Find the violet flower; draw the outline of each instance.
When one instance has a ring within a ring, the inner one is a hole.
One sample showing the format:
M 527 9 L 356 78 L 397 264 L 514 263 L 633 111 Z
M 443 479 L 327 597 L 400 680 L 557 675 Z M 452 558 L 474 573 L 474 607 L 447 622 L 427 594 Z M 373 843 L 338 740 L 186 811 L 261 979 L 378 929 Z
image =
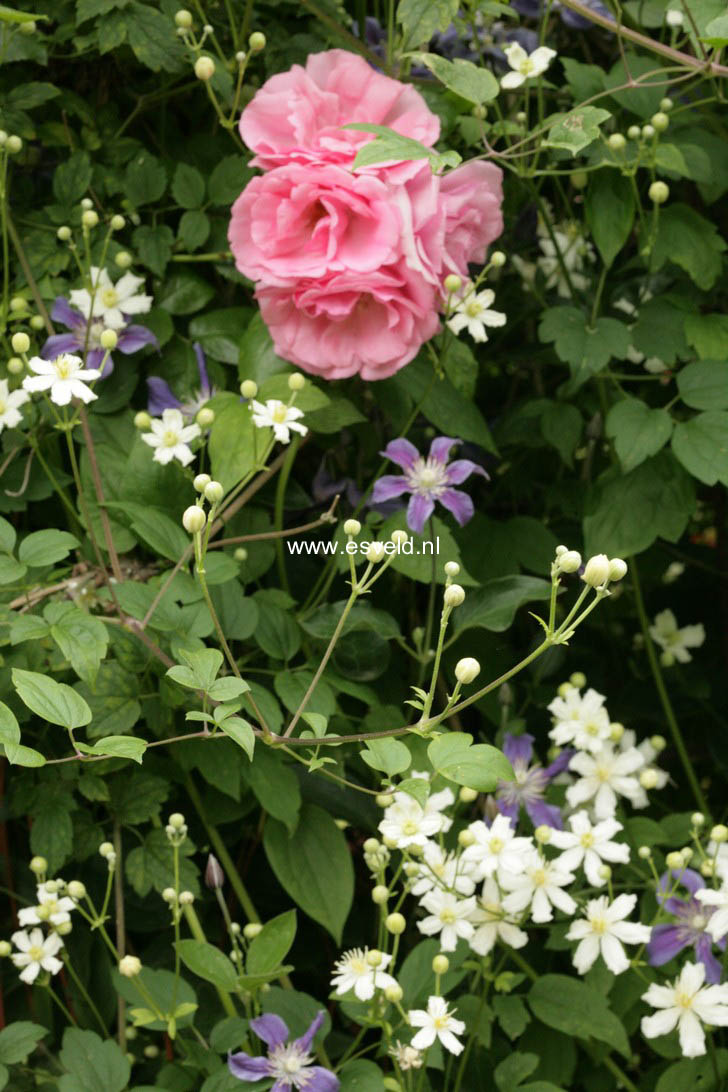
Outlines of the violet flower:
M 86 367 L 90 369 L 98 369 L 107 351 L 100 346 L 100 334 L 107 328 L 102 316 L 87 319 L 70 305 L 69 301 L 63 297 L 57 297 L 51 311 L 51 318 L 69 329 L 71 333 L 51 335 L 41 349 L 41 358 L 53 360 L 62 353 L 85 353 Z M 127 355 L 135 352 L 147 345 L 158 347 L 157 339 L 151 330 L 141 325 L 131 324 L 114 329 L 118 338 L 116 349 Z M 107 378 L 113 370 L 113 358 L 109 355 L 100 378 Z
M 563 24 L 573 29 L 589 29 L 595 26 L 592 21 L 569 9 L 557 3 L 553 3 L 551 11 L 558 11 Z M 536 19 L 542 16 L 542 5 L 541 0 L 513 0 L 512 6 L 524 17 Z M 613 21 L 615 20 L 611 13 L 600 0 L 584 0 L 585 6 L 596 13 Z
M 495 793 L 498 810 L 509 818 L 515 827 L 517 823 L 520 807 L 524 808 L 535 827 L 546 825 L 559 830 L 564 829 L 560 810 L 557 806 L 547 804 L 544 799 L 546 789 L 552 780 L 566 769 L 574 752 L 567 748 L 545 769 L 537 762 L 532 762 L 534 737 L 526 733 L 519 735 L 506 733 L 502 750 L 513 766 L 515 778 L 512 782 L 500 781 Z
M 314 1064 L 314 1058 L 310 1051 L 312 1042 L 324 1019 L 325 1013 L 321 1009 L 303 1036 L 291 1041 L 288 1027 L 280 1017 L 273 1014 L 265 1014 L 250 1021 L 250 1026 L 255 1033 L 268 1047 L 268 1057 L 254 1057 L 243 1052 L 228 1055 L 228 1066 L 232 1075 L 243 1081 L 256 1082 L 266 1078 L 275 1078 L 270 1092 L 289 1092 L 293 1089 L 303 1089 L 307 1092 L 337 1092 L 340 1085 L 338 1078 L 329 1070 Z
M 407 524 L 413 532 L 421 533 L 437 502 L 451 512 L 460 526 L 468 522 L 474 514 L 473 502 L 468 495 L 451 487 L 460 484 L 475 472 L 489 478 L 484 468 L 465 458 L 448 463 L 451 448 L 462 441 L 447 437 L 438 437 L 433 440 L 427 457 L 423 457 L 411 443 L 402 437 L 390 442 L 381 454 L 405 470 L 403 475 L 386 475 L 376 481 L 372 495 L 372 504 L 376 505 L 407 493 L 412 494 L 407 509 Z
M 682 950 L 689 947 L 693 948 L 697 959 L 705 967 L 707 983 L 714 985 L 720 982 L 722 969 L 720 961 L 712 954 L 713 937 L 706 931 L 706 925 L 715 910 L 697 900 L 695 894 L 706 886 L 701 876 L 692 869 L 667 871 L 661 878 L 656 897 L 663 908 L 677 919 L 675 924 L 660 924 L 652 927 L 651 938 L 646 949 L 649 963 L 654 966 L 661 966 L 671 960 Z M 677 880 L 689 892 L 690 898 L 684 899 L 666 895 Z M 716 944 L 722 952 L 726 948 L 726 937 Z
M 206 359 L 202 347 L 199 343 L 194 343 L 193 347 L 196 355 L 200 386 L 192 398 L 183 403 L 174 394 L 165 380 L 157 376 L 148 376 L 147 383 L 149 395 L 147 408 L 150 415 L 154 417 L 160 416 L 165 409 L 179 409 L 185 417 L 194 418 L 198 412 L 214 394 L 215 390 L 210 383 L 206 366 Z

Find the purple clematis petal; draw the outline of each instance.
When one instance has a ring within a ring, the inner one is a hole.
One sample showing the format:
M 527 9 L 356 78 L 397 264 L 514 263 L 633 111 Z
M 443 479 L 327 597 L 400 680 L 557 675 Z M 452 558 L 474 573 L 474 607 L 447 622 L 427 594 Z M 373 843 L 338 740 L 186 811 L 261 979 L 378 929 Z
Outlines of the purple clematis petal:
M 198 371 L 201 387 L 201 393 L 206 397 L 210 397 L 212 392 L 206 365 L 206 359 L 201 343 L 195 342 L 193 348 L 197 358 Z
M 669 908 L 668 903 L 673 900 L 683 907 L 684 903 L 682 899 L 672 897 L 665 900 L 666 893 L 671 890 L 678 884 L 685 888 L 693 895 L 706 886 L 702 877 L 692 869 L 685 868 L 681 870 L 674 869 L 664 873 L 660 879 L 657 891 L 657 899 L 671 912 L 675 912 Z
M 474 507 L 472 499 L 466 494 L 458 490 L 452 489 L 445 489 L 438 497 L 439 502 L 450 511 L 460 526 L 464 526 L 472 517 L 474 513 Z
M 81 313 L 72 308 L 68 300 L 60 296 L 55 299 L 50 315 L 52 320 L 68 327 L 73 328 L 79 326 L 85 326 L 86 322 Z
M 261 1057 L 252 1057 L 242 1051 L 237 1053 L 228 1055 L 228 1068 L 232 1075 L 241 1080 L 252 1082 L 256 1082 L 270 1075 L 270 1066 L 267 1058 Z
M 174 395 L 166 381 L 159 377 L 153 376 L 147 378 L 147 383 L 149 395 L 148 402 L 148 412 L 153 416 L 161 416 L 164 409 L 173 408 L 181 408 L 182 404 Z
M 158 341 L 153 332 L 146 327 L 136 324 L 132 324 L 125 328 L 119 337 L 117 346 L 120 351 L 125 354 L 131 354 L 148 345 L 152 345 L 158 348 Z
M 395 463 L 405 470 L 409 470 L 420 457 L 419 453 L 412 443 L 402 437 L 390 442 L 380 454 L 384 457 Z
M 550 805 L 541 800 L 525 800 L 525 808 L 535 828 L 536 827 L 543 825 L 559 830 L 563 829 L 563 821 L 560 809 L 555 805 Z
M 52 360 L 62 353 L 75 353 L 82 350 L 83 346 L 77 334 L 73 333 L 51 335 L 42 346 L 40 355 L 43 359 Z
M 416 493 L 412 495 L 409 502 L 407 512 L 407 522 L 411 530 L 421 535 L 425 522 L 431 516 L 435 506 L 435 502 L 431 497 Z
M 565 748 L 548 767 L 545 768 L 544 773 L 548 780 L 551 780 L 566 770 L 575 752 L 570 748 Z
M 251 1020 L 250 1026 L 257 1036 L 271 1048 L 275 1047 L 286 1042 L 289 1036 L 288 1026 L 277 1014 L 268 1013 Z
M 319 1066 L 313 1066 L 305 1070 L 308 1078 L 305 1085 L 306 1092 L 337 1092 L 340 1086 L 339 1080 L 331 1071 Z M 287 1092 L 288 1086 L 282 1091 Z
M 510 732 L 505 735 L 502 748 L 503 752 L 511 763 L 518 762 L 522 762 L 526 766 L 530 763 L 533 753 L 533 747 L 534 737 L 527 733 L 516 735 Z
M 443 436 L 437 437 L 432 441 L 429 451 L 429 458 L 443 464 L 447 463 L 451 449 L 462 442 L 458 439 Z
M 317 1014 L 307 1030 L 302 1036 L 295 1040 L 295 1045 L 299 1047 L 302 1052 L 308 1053 L 315 1036 L 320 1029 L 324 1021 L 326 1015 L 324 1010 L 320 1010 Z
M 374 505 L 400 496 L 410 489 L 407 479 L 403 476 L 386 475 L 376 481 L 373 488 L 371 500 Z
M 496 803 L 499 812 L 504 815 L 510 820 L 513 827 L 516 828 L 520 806 L 519 801 L 508 801 L 498 799 Z
M 721 962 L 712 954 L 712 939 L 709 934 L 704 933 L 697 940 L 695 944 L 695 951 L 698 959 L 705 966 L 706 972 L 706 980 L 708 984 L 714 985 L 720 982 L 722 974 L 722 967 Z
M 488 480 L 489 476 L 482 466 L 466 459 L 461 459 L 453 462 L 447 467 L 447 474 L 448 482 L 453 485 L 458 485 L 465 481 L 471 474 L 476 473 L 483 475 Z
M 654 966 L 661 966 L 674 958 L 681 951 L 690 945 L 690 940 L 679 926 L 664 924 L 653 926 L 647 949 L 649 963 Z

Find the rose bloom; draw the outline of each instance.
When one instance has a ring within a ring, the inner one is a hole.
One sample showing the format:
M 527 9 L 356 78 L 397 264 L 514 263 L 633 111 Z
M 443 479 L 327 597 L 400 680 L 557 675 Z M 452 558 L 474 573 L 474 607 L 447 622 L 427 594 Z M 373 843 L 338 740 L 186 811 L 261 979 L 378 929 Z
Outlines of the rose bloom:
M 372 134 L 341 128 L 352 123 L 380 124 L 431 147 L 438 139 L 440 128 L 439 119 L 430 111 L 421 95 L 412 87 L 385 76 L 371 67 L 362 57 L 344 50 L 335 49 L 309 56 L 304 67 L 295 64 L 289 71 L 272 76 L 256 94 L 241 116 L 240 133 L 244 143 L 256 153 L 251 165 L 268 169 L 292 162 L 350 164 L 361 146 L 373 139 Z

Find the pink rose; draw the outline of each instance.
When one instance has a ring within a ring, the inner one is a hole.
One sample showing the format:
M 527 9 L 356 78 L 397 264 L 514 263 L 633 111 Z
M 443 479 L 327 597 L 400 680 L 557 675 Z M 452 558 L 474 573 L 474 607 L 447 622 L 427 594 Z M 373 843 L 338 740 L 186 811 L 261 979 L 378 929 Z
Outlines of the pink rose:
M 431 147 L 439 137 L 439 121 L 416 90 L 374 70 L 362 57 L 344 50 L 335 49 L 309 56 L 305 68 L 295 64 L 288 72 L 275 75 L 266 82 L 243 112 L 240 122 L 240 133 L 243 140 L 257 155 L 251 164 L 267 169 L 293 162 L 350 164 L 361 146 L 372 139 L 372 135 L 340 127 L 353 123 L 381 124 Z
M 301 278 L 320 278 L 335 272 L 370 272 L 395 260 L 399 252 L 402 227 L 398 206 L 387 184 L 374 176 L 358 175 L 336 166 L 311 167 L 293 163 L 275 169 L 251 181 L 234 204 L 228 236 L 238 269 L 252 280 L 280 286 L 291 285 Z
M 440 198 L 445 218 L 445 239 L 442 260 L 443 276 L 450 272 L 466 276 L 468 263 L 484 264 L 487 246 L 503 232 L 502 201 L 502 170 L 493 164 L 477 160 L 467 163 L 443 176 L 440 181 Z
M 278 354 L 313 375 L 320 375 L 328 380 L 345 378 L 358 373 L 366 380 L 386 378 L 411 361 L 421 347 L 438 329 L 438 289 L 411 272 L 404 262 L 372 272 L 335 274 L 322 281 L 303 281 L 294 289 L 259 285 L 256 295 Z

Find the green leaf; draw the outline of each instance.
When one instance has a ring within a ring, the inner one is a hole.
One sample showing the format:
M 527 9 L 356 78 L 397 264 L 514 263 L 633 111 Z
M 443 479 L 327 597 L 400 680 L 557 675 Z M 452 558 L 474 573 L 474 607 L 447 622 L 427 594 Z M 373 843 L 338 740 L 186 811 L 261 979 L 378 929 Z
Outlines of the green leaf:
M 446 577 L 444 566 L 448 561 L 455 560 L 462 566 L 457 580 L 465 587 L 475 586 L 478 582 L 469 574 L 461 558 L 460 550 L 450 529 L 440 517 L 436 515 L 432 517 L 434 545 L 430 548 L 429 525 L 424 528 L 423 535 L 411 536 L 412 552 L 400 551 L 394 554 L 391 564 L 391 569 L 404 575 L 408 578 L 430 585 L 433 578 L 433 557 L 435 578 L 438 584 L 444 584 Z M 377 538 L 386 543 L 390 540 L 391 534 L 396 530 L 406 529 L 410 535 L 406 519 L 406 506 L 390 517 L 378 528 Z M 405 546 L 409 551 L 409 543 Z
M 222 483 L 226 491 L 234 487 L 254 467 L 254 428 L 249 408 L 236 399 L 229 402 L 217 414 L 210 433 L 208 448 L 211 462 L 211 472 L 214 478 Z
M 399 0 L 397 8 L 397 20 L 402 26 L 404 41 L 404 48 L 412 48 L 428 43 L 437 30 L 445 31 L 456 15 L 459 7 L 459 0 Z
M 354 605 L 350 610 L 340 635 L 342 635 L 358 630 L 372 631 L 387 640 L 401 636 L 400 625 L 392 615 L 365 602 Z M 333 603 L 327 603 L 318 608 L 299 623 L 305 632 L 319 640 L 328 641 L 333 636 L 346 604 L 346 599 Z
M 340 1092 L 384 1092 L 385 1087 L 383 1073 L 375 1063 L 367 1059 L 360 1058 L 348 1061 L 341 1068 L 339 1073 L 340 1081 Z
M 50 629 L 47 623 L 41 618 L 35 615 L 24 614 L 13 617 L 10 626 L 10 641 L 13 646 L 28 640 L 39 641 L 50 635 Z
M 250 723 L 242 718 L 235 716 L 227 718 L 221 722 L 220 727 L 222 731 L 244 750 L 248 757 L 252 762 L 254 753 L 255 741 L 255 736 L 253 728 Z
M 328 813 L 315 805 L 307 804 L 302 808 L 300 823 L 290 838 L 285 827 L 275 820 L 267 821 L 264 832 L 264 847 L 269 862 L 280 884 L 299 907 L 315 921 L 324 926 L 337 943 L 341 944 L 341 934 L 353 900 L 354 878 L 351 856 L 344 836 Z
M 60 205 L 69 206 L 79 201 L 86 193 L 90 185 L 92 172 L 90 158 L 86 151 L 75 152 L 63 163 L 56 168 L 53 179 L 53 194 Z
M 250 687 L 245 681 L 234 676 L 226 676 L 216 680 L 209 688 L 208 693 L 211 699 L 218 702 L 228 702 L 233 701 L 244 693 L 249 691 Z
M 701 412 L 689 421 L 679 423 L 675 428 L 672 443 L 673 453 L 682 465 L 696 478 L 707 485 L 714 485 L 718 481 L 728 486 L 728 411 L 722 410 Z
M 181 216 L 178 227 L 178 237 L 181 243 L 190 251 L 196 250 L 204 244 L 208 238 L 211 230 L 211 223 L 209 218 L 204 212 L 197 210 L 188 210 Z
M 174 238 L 172 231 L 168 226 L 159 224 L 155 226 L 143 225 L 135 229 L 133 236 L 134 245 L 142 262 L 155 274 L 162 276 L 171 257 Z
M 186 967 L 199 977 L 225 990 L 234 990 L 237 978 L 237 972 L 231 960 L 217 948 L 207 942 L 193 939 L 182 939 L 175 944 L 175 948 Z
M 728 361 L 728 315 L 718 314 L 705 314 L 693 313 L 686 316 L 684 325 L 685 333 L 688 343 L 695 348 L 701 359 Z M 723 366 L 728 369 L 728 365 Z
M 5 755 L 9 763 L 30 768 L 37 768 L 46 764 L 46 758 L 39 752 L 34 749 L 18 744 L 11 744 L 9 743 L 4 745 Z
M 87 730 L 87 736 L 92 739 L 110 735 L 121 735 L 131 730 L 141 715 L 141 707 L 137 699 L 139 688 L 138 679 L 115 661 L 107 661 L 102 663 L 93 683 L 82 683 L 79 687 L 79 691 L 92 711 L 92 720 Z
M 542 433 L 546 441 L 557 449 L 564 463 L 570 468 L 573 464 L 573 455 L 582 434 L 584 422 L 582 416 L 577 407 L 569 403 L 553 402 L 545 407 L 540 420 Z
M 496 1067 L 493 1075 L 499 1092 L 515 1092 L 516 1088 L 522 1086 L 524 1080 L 532 1074 L 539 1064 L 539 1058 L 537 1054 L 514 1052 Z
M 604 995 L 573 977 L 546 973 L 531 988 L 528 995 L 528 1003 L 535 1016 L 549 1027 L 584 1040 L 592 1038 L 606 1043 L 625 1057 L 630 1057 L 629 1042 L 622 1024 L 610 1009 Z
M 59 1083 L 59 1092 L 108 1092 L 120 1092 L 127 1087 L 131 1072 L 130 1062 L 114 1040 L 102 1041 L 96 1033 L 75 1028 L 67 1028 L 64 1034 L 60 1060 L 68 1075 L 61 1076 Z
M 126 875 L 130 884 L 141 897 L 145 897 L 153 889 L 160 893 L 167 887 L 174 886 L 175 880 L 172 848 L 163 829 L 155 828 L 148 832 L 142 845 L 136 847 L 127 854 L 126 863 Z M 195 853 L 195 847 L 188 838 L 180 848 L 180 873 L 179 880 L 181 889 L 189 889 L 195 894 L 199 893 L 198 873 L 196 867 L 187 859 Z
M 570 365 L 573 378 L 572 390 L 576 389 L 592 376 L 602 371 L 613 357 L 624 359 L 629 351 L 630 335 L 628 327 L 618 320 L 602 317 L 597 319 L 593 325 L 589 324 L 583 312 L 572 306 L 557 306 L 543 311 L 538 333 L 542 342 L 554 342 L 556 352 L 560 359 Z
M 592 174 L 585 198 L 585 215 L 596 246 L 606 266 L 610 266 L 627 241 L 631 233 L 635 214 L 635 205 L 633 193 L 629 180 L 616 170 L 601 170 Z
M 141 764 L 143 755 L 147 747 L 147 742 L 140 738 L 128 735 L 103 737 L 91 746 L 78 743 L 79 749 L 86 753 L 113 757 L 128 758 Z
M 720 1048 L 710 1052 L 709 1057 L 684 1058 L 664 1069 L 655 1087 L 655 1092 L 711 1092 L 719 1087 L 714 1081 L 716 1069 L 721 1081 L 728 1075 L 728 1051 Z
M 250 308 L 245 307 L 235 307 L 209 311 L 191 321 L 189 331 L 190 337 L 201 343 L 204 351 L 214 359 L 230 364 L 237 364 L 240 352 L 240 342 L 251 316 Z
M 158 1011 L 167 1014 L 174 1008 L 178 1012 L 180 1006 L 194 1006 L 186 1015 L 180 1015 L 177 1019 L 177 1027 L 189 1026 L 193 1021 L 193 1011 L 197 1008 L 195 992 L 184 978 L 176 978 L 172 972 L 164 970 L 152 970 L 144 966 L 138 979 L 124 978 L 116 969 L 112 970 L 112 980 L 116 990 L 131 1006 L 139 1006 L 140 997 L 136 982 L 141 982 L 146 993 L 151 996 Z M 153 1030 L 166 1030 L 166 1021 L 154 1020 L 144 1023 Z M 98 1086 L 94 1092 L 107 1092 L 103 1086 Z
M 157 298 L 157 304 L 171 314 L 178 315 L 184 315 L 192 313 L 201 309 L 213 298 L 215 292 L 211 285 L 200 277 L 188 272 L 173 275 L 167 279 Z
M 722 267 L 722 254 L 726 246 L 715 225 L 703 217 L 689 206 L 677 202 L 666 206 L 660 211 L 657 236 L 650 258 L 651 271 L 658 271 L 669 261 L 679 266 L 688 274 L 698 287 L 708 291 L 719 277 Z
M 384 390 L 389 384 L 406 393 L 429 421 L 446 435 L 450 435 L 453 428 L 453 422 L 457 422 L 457 438 L 475 443 L 492 453 L 498 453 L 488 425 L 474 402 L 455 388 L 448 378 L 441 379 L 436 376 L 429 361 L 423 358 L 418 358 L 395 375 L 392 379 L 383 381 Z
M 459 634 L 470 628 L 482 628 L 497 632 L 502 632 L 509 628 L 512 623 L 517 610 L 526 603 L 537 601 L 547 601 L 551 596 L 551 583 L 542 579 L 525 575 L 508 575 L 488 581 L 480 588 L 468 593 L 464 602 L 453 614 L 454 633 Z
M 580 106 L 565 114 L 555 116 L 548 130 L 548 135 L 544 143 L 550 147 L 565 149 L 575 155 L 601 136 L 599 126 L 611 116 L 610 111 L 591 106 Z
M 717 17 L 709 22 L 705 29 L 705 34 L 699 39 L 715 48 L 722 48 L 728 44 L 728 12 Z
M 132 159 L 126 169 L 124 180 L 124 191 L 135 208 L 158 201 L 164 193 L 167 185 L 167 174 L 163 165 L 154 155 L 144 151 Z
M 649 358 L 656 357 L 666 364 L 673 364 L 679 358 L 688 353 L 688 348 L 684 330 L 688 304 L 684 297 L 668 296 L 651 299 L 640 305 L 638 318 L 631 331 L 632 342 L 635 348 Z
M 372 739 L 367 742 L 367 748 L 359 753 L 362 760 L 373 769 L 380 771 L 391 777 L 408 769 L 412 761 L 412 756 L 406 745 L 400 741 L 386 737 L 378 740 Z
M 462 160 L 458 153 L 451 150 L 444 153 L 440 153 L 412 138 L 404 136 L 385 126 L 366 123 L 351 123 L 343 127 L 374 134 L 376 139 L 363 145 L 358 151 L 353 165 L 354 169 L 384 162 L 407 162 L 427 159 L 434 171 L 446 166 L 456 167 Z
M 20 729 L 16 718 L 11 709 L 0 701 L 0 744 L 4 745 L 12 745 L 17 744 L 20 739 Z
M 95 682 L 99 667 L 106 654 L 109 640 L 107 628 L 101 620 L 69 602 L 51 603 L 44 610 L 44 619 L 50 626 L 50 633 L 64 656 L 68 660 L 81 679 L 91 685 Z
M 2 517 L 0 517 L 0 550 L 9 553 L 13 552 L 17 536 L 15 529 L 12 524 Z
M 205 180 L 201 173 L 194 167 L 180 162 L 176 167 L 172 183 L 172 194 L 176 202 L 184 209 L 196 209 L 203 203 L 205 194 Z
M 21 581 L 27 572 L 26 566 L 19 563 L 12 557 L 0 555 L 0 585 L 13 584 Z
M 6 105 L 13 109 L 26 111 L 31 110 L 54 98 L 58 97 L 61 93 L 60 89 L 49 83 L 31 81 L 13 88 L 6 98 Z
M 73 852 L 73 825 L 69 811 L 70 798 L 65 795 L 45 795 L 34 812 L 30 838 L 31 849 L 33 853 L 44 857 L 48 860 L 49 874 L 55 874 L 63 865 Z
M 500 780 L 510 781 L 514 779 L 512 767 L 506 756 L 496 748 L 487 744 L 473 744 L 471 735 L 460 732 L 450 732 L 442 735 L 430 743 L 427 750 L 428 757 L 435 771 L 447 779 L 460 785 L 483 792 L 492 792 Z
M 169 18 L 164 12 L 148 4 L 134 2 L 129 5 L 128 40 L 138 60 L 154 72 L 162 71 L 177 72 L 184 66 L 184 47 L 180 39 L 170 32 Z
M 235 153 L 218 161 L 208 179 L 208 193 L 211 204 L 218 206 L 230 206 L 239 195 L 253 176 L 253 171 L 246 166 L 241 156 Z
M 287 661 L 295 655 L 301 644 L 301 636 L 299 628 L 291 614 L 274 603 L 257 598 L 260 614 L 257 628 L 255 634 L 255 639 L 263 650 L 273 659 Z
M 71 729 L 81 727 L 89 723 L 92 717 L 91 711 L 86 703 L 75 690 L 65 684 L 60 684 L 50 677 L 34 672 L 12 668 L 12 680 L 20 698 L 31 711 L 48 722 Z
M 260 933 L 251 941 L 246 960 L 246 974 L 252 975 L 267 974 L 274 971 L 282 964 L 294 941 L 297 927 L 297 916 L 295 910 L 290 910 L 271 919 L 265 923 Z
M 583 521 L 586 556 L 603 551 L 610 556 L 625 556 L 642 552 L 660 537 L 674 543 L 681 537 L 695 509 L 695 493 L 691 479 L 669 451 L 662 451 L 625 475 L 613 468 L 603 474 L 591 489 L 587 499 L 587 514 Z
M 76 537 L 70 533 L 53 529 L 31 533 L 20 544 L 18 551 L 19 561 L 31 567 L 41 567 L 54 564 L 67 556 L 70 550 L 78 547 L 79 543 Z
M 28 1021 L 15 1021 L 0 1031 L 0 1062 L 6 1065 L 11 1065 L 26 1061 L 28 1057 L 35 1049 L 37 1045 L 49 1032 L 46 1028 Z
M 299 820 L 299 814 L 301 807 L 301 796 L 298 778 L 279 752 L 272 752 L 269 748 L 259 747 L 253 763 L 246 771 L 246 778 L 261 807 L 277 820 L 281 821 L 290 832 L 294 831 Z
M 625 471 L 630 471 L 663 448 L 672 435 L 673 421 L 666 409 L 652 409 L 639 399 L 627 397 L 614 405 L 608 413 L 605 424 L 606 433 L 614 440 L 615 449 Z
M 131 527 L 135 534 L 156 553 L 176 563 L 186 551 L 190 544 L 190 539 L 180 523 L 175 521 L 159 509 L 126 501 L 122 503 L 109 503 L 109 508 L 118 508 L 131 518 Z
M 720 410 L 728 408 L 728 363 L 722 361 L 705 360 L 686 365 L 678 374 L 677 384 L 682 400 L 691 408 L 704 410 Z
M 483 104 L 496 98 L 499 92 L 499 82 L 488 69 L 478 66 L 467 60 L 461 59 L 450 61 L 440 55 L 429 53 L 414 53 L 413 60 L 424 65 L 450 90 L 473 104 Z
M 399 782 L 396 790 L 404 792 L 411 796 L 424 808 L 429 794 L 429 782 L 425 779 L 412 777 Z

